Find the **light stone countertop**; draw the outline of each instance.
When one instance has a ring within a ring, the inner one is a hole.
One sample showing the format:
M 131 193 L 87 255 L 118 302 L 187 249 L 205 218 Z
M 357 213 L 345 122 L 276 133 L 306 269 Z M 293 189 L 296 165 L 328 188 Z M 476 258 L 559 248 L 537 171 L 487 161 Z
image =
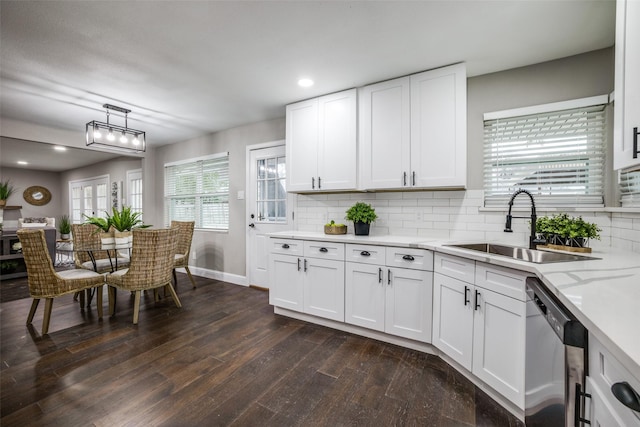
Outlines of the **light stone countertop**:
M 421 248 L 527 272 L 537 276 L 545 283 L 548 288 L 574 315 L 636 378 L 640 381 L 640 254 L 632 252 L 618 250 L 614 248 L 596 250 L 588 255 L 602 259 L 542 264 L 538 264 L 516 260 L 506 257 L 450 247 L 444 245 L 459 243 L 478 243 L 473 241 L 446 241 L 416 236 L 400 236 L 386 235 L 382 236 L 326 235 L 322 233 L 290 231 L 271 234 L 271 237 L 348 243 Z

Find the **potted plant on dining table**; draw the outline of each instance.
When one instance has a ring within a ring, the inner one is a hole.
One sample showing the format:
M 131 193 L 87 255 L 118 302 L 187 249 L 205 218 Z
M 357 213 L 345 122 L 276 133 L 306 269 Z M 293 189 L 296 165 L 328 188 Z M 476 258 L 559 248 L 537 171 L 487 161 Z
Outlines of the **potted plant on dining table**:
M 111 213 L 105 212 L 106 217 L 90 217 L 86 216 L 86 222 L 94 225 L 99 228 L 104 249 L 123 248 L 130 247 L 132 240 L 132 230 L 135 228 L 147 228 L 152 226 L 148 224 L 144 224 L 141 218 L 142 213 L 132 211 L 130 207 L 124 205 L 120 211 L 114 207 Z

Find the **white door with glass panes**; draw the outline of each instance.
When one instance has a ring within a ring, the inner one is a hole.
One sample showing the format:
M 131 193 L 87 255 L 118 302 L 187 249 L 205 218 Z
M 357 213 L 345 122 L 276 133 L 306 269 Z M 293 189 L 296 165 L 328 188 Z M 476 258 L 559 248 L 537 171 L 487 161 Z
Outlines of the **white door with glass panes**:
M 284 141 L 278 141 L 272 146 L 260 145 L 248 148 L 247 208 L 247 252 L 246 271 L 248 284 L 264 288 L 268 288 L 269 279 L 268 268 L 269 255 L 268 234 L 293 228 L 293 213 L 290 208 L 293 204 L 293 195 L 287 194 L 286 181 L 286 165 Z
M 109 176 L 105 175 L 84 180 L 72 181 L 69 182 L 69 209 L 71 222 L 75 224 L 84 223 L 87 216 L 106 217 L 106 212 L 110 210 L 109 201 Z

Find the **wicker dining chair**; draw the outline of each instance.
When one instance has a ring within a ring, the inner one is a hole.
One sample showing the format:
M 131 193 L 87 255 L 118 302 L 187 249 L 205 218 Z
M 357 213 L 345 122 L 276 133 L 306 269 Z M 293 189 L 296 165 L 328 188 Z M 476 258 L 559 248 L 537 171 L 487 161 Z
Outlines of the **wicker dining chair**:
M 104 275 L 83 269 L 75 269 L 56 272 L 48 251 L 44 231 L 40 229 L 18 229 L 17 234 L 21 243 L 24 260 L 27 268 L 28 285 L 30 294 L 33 299 L 27 320 L 27 325 L 31 324 L 37 308 L 41 299 L 45 299 L 45 309 L 42 328 L 42 335 L 47 334 L 49 328 L 53 299 L 63 295 L 82 291 L 96 287 L 98 315 L 100 319 L 103 313 L 102 306 L 102 293 L 104 282 Z
M 171 228 L 176 228 L 179 230 L 178 237 L 178 244 L 174 262 L 173 275 L 175 286 L 177 289 L 177 281 L 176 268 L 185 268 L 187 274 L 194 288 L 196 288 L 196 284 L 190 271 L 188 263 L 195 223 L 194 221 L 171 221 Z
M 181 303 L 174 289 L 171 285 L 173 268 L 178 236 L 178 229 L 133 229 L 133 243 L 130 268 L 119 270 L 106 276 L 106 282 L 109 287 L 109 303 L 110 315 L 115 315 L 115 295 L 114 288 L 133 292 L 135 293 L 133 319 L 134 324 L 138 324 L 141 290 L 157 290 L 163 287 L 169 291 L 177 307 L 182 307 Z
M 118 255 L 110 257 L 108 251 L 104 250 L 91 251 L 95 261 L 95 266 L 88 251 L 84 251 L 74 250 L 74 258 L 76 268 L 81 268 L 102 273 L 113 271 L 117 262 L 118 267 L 127 267 L 129 264 L 129 258 L 125 257 L 113 250 L 111 251 Z M 100 247 L 101 241 L 98 227 L 92 224 L 72 224 L 72 232 L 73 244 L 75 249 L 88 246 Z

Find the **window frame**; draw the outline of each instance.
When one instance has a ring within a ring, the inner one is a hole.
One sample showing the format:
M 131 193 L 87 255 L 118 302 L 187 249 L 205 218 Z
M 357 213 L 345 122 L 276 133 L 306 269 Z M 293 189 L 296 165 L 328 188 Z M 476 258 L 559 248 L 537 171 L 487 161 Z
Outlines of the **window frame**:
M 230 224 L 229 200 L 230 188 L 229 168 L 230 158 L 228 151 L 210 155 L 192 158 L 164 164 L 164 218 L 165 226 L 169 226 L 172 220 L 183 221 L 195 221 L 195 229 L 211 231 L 228 231 Z M 191 184 L 194 188 L 193 192 L 183 193 L 175 186 L 181 184 L 177 181 L 188 177 L 195 177 L 195 182 Z M 208 185 L 215 185 L 207 182 L 205 173 L 222 172 L 221 183 L 217 188 L 206 189 Z M 173 201 L 193 199 L 192 206 L 185 205 L 184 209 L 187 214 L 176 214 L 176 205 L 171 206 Z M 219 215 L 215 221 L 207 225 L 207 221 L 213 220 L 217 216 L 207 217 L 206 212 L 207 207 L 218 210 Z M 216 163 L 220 163 L 221 170 L 217 171 Z M 180 170 L 188 175 L 178 173 Z

